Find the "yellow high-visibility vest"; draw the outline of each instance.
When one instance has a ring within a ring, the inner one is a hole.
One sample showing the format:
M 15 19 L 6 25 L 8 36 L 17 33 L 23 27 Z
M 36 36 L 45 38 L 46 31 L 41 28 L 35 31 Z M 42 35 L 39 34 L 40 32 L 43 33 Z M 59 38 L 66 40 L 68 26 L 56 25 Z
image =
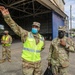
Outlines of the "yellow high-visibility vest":
M 7 36 L 4 35 L 2 38 L 3 41 L 7 41 L 8 40 L 10 36 L 9 35 Z M 6 44 L 2 44 L 2 46 L 10 46 L 12 44 L 10 42 Z
M 32 33 L 30 32 L 29 31 L 28 36 L 26 40 L 23 44 L 22 58 L 28 61 L 35 62 L 42 60 L 41 59 L 40 53 L 41 53 L 42 48 L 44 44 L 44 39 L 39 33 L 39 36 L 40 40 L 38 44 L 36 44 L 36 42 Z

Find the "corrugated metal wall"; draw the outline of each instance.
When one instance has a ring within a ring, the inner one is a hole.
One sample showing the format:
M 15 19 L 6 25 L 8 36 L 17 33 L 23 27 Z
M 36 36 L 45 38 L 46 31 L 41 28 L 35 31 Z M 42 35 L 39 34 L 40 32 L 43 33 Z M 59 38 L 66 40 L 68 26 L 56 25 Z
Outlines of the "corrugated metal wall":
M 64 21 L 62 17 L 53 11 L 52 14 L 52 37 L 53 39 L 57 37 L 58 35 L 58 28 L 59 26 L 63 26 L 64 25 Z

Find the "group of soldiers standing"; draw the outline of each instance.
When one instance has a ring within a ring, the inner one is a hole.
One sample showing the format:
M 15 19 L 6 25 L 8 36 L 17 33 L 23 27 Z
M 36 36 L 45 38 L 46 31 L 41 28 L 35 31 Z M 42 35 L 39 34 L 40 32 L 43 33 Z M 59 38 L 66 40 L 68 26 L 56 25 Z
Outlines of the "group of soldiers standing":
M 5 7 L 1 6 L 0 6 L 0 10 L 3 16 L 5 21 L 12 30 L 19 36 L 20 36 L 23 44 L 22 57 L 21 55 L 22 59 L 22 66 L 23 74 L 26 75 L 40 75 L 42 74 L 41 63 L 41 52 L 45 47 L 45 42 L 44 37 L 40 34 L 39 33 L 40 27 L 40 23 L 38 22 L 33 22 L 31 31 L 30 32 L 26 30 L 25 30 L 22 28 L 16 23 L 15 22 L 11 17 L 9 12 L 7 8 L 6 10 Z M 48 59 L 48 66 L 53 66 L 51 67 L 52 69 L 53 75 L 68 75 L 67 73 L 67 69 L 69 65 L 69 54 L 70 52 L 74 53 L 75 51 L 75 47 L 73 41 L 69 38 L 65 36 L 65 34 L 66 30 L 64 26 L 60 26 L 58 29 L 58 37 L 52 40 L 52 41 L 50 45 Z M 7 61 L 11 62 L 11 51 L 10 49 L 12 41 L 12 37 L 7 33 L 9 33 L 8 31 L 4 31 L 4 35 L 3 35 L 1 40 L 2 46 L 2 62 L 3 62 L 7 59 L 9 60 Z M 7 56 L 7 58 L 5 57 Z

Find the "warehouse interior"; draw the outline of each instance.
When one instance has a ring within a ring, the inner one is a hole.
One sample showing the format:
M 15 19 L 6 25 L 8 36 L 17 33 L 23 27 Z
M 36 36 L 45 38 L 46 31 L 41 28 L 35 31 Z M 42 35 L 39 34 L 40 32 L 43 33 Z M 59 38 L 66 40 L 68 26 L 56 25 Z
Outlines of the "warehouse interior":
M 36 21 L 41 23 L 40 33 L 46 38 L 44 39 L 48 39 L 51 40 L 52 38 L 52 33 L 53 35 L 52 30 L 52 14 L 53 10 L 49 7 L 49 9 L 47 6 L 40 3 L 38 2 L 42 0 L 0 0 L 0 5 L 4 6 L 8 9 L 13 20 L 20 26 L 24 29 L 29 30 L 27 31 L 31 31 L 32 24 L 35 20 Z M 16 35 L 15 37 L 15 34 L 9 27 L 5 22 L 0 12 L 0 18 L 1 16 L 0 20 L 0 24 L 3 25 L 4 25 L 4 29 L 7 30 L 9 30 L 11 36 L 12 34 L 13 38 L 20 38 Z

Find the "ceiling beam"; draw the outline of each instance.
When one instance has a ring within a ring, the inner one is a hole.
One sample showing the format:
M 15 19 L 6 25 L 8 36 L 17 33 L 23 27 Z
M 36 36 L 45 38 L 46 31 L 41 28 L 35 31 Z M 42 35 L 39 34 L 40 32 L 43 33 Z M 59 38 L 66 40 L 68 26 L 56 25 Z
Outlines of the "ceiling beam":
M 16 6 L 17 7 L 22 6 L 20 5 L 25 5 L 31 3 L 33 1 L 29 1 L 27 2 L 26 2 Z
M 27 0 L 20 0 L 18 1 L 13 3 L 8 6 L 12 6 L 20 3 L 25 1 Z
M 43 11 L 38 13 L 35 13 L 35 16 L 47 13 L 50 13 L 52 11 L 48 10 L 47 11 Z M 21 18 L 29 17 L 33 16 L 34 18 L 34 14 L 30 15 L 25 15 L 21 17 L 17 17 L 14 19 Z
M 32 15 L 32 13 L 28 12 L 24 10 L 23 10 L 13 7 L 6 6 L 8 7 L 19 11 Z
M 32 15 L 32 13 L 30 13 L 24 10 L 25 11 L 22 10 L 11 6 L 11 7 L 2 3 L 0 3 L 0 5 L 2 5 L 6 7 L 8 7 L 14 9 L 18 11 L 20 11 L 24 13 L 26 13 Z

